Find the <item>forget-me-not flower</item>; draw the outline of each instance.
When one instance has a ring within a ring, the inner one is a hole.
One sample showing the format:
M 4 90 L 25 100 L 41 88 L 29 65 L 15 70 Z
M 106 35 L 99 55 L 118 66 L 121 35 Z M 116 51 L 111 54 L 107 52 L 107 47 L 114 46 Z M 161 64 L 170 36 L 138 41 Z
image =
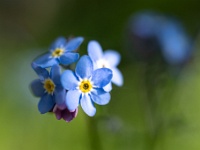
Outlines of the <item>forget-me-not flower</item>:
M 34 70 L 35 70 L 39 77 L 39 79 L 35 79 L 31 84 L 30 87 L 33 93 L 36 97 L 41 97 L 41 98 L 38 104 L 38 108 L 40 112 L 41 113 L 43 114 L 48 112 L 52 110 L 55 104 L 56 104 L 59 106 L 63 105 L 63 103 L 65 103 L 66 90 L 62 87 L 60 80 L 60 69 L 59 65 L 55 65 L 51 68 L 50 73 L 45 69 L 38 66 L 34 63 L 32 63 L 32 66 Z
M 55 40 L 55 41 L 50 47 L 50 48 L 49 52 L 41 56 L 34 61 L 37 65 L 42 67 L 43 68 L 51 67 L 52 66 L 56 64 L 68 65 L 78 60 L 79 56 L 79 54 L 75 52 L 72 52 L 78 49 L 78 48 L 83 41 L 83 39 L 82 37 L 78 37 L 71 39 L 68 42 L 65 37 L 60 37 Z
M 192 43 L 191 39 L 184 28 L 182 23 L 174 18 L 154 12 L 144 11 L 146 12 L 141 12 L 137 14 L 130 18 L 129 24 L 128 37 L 128 42 L 131 52 L 133 52 L 135 56 L 141 58 L 145 60 L 155 60 L 155 57 L 160 56 L 168 64 L 176 66 L 181 66 L 187 62 L 191 58 L 192 52 Z
M 61 82 L 64 88 L 68 91 L 66 95 L 66 104 L 69 111 L 74 111 L 78 106 L 80 104 L 85 113 L 90 116 L 94 116 L 96 112 L 96 108 L 94 107 L 94 103 L 101 105 L 103 105 L 107 104 L 110 100 L 110 93 L 104 91 L 103 87 L 110 83 L 111 80 L 113 75 L 111 70 L 107 68 L 103 68 L 94 70 L 92 61 L 90 57 L 86 55 L 85 55 L 80 58 L 80 59 L 77 64 L 74 72 L 70 70 L 65 70 L 61 76 Z
M 123 84 L 123 76 L 119 69 L 117 67 L 120 62 L 121 58 L 120 54 L 117 52 L 113 50 L 105 50 L 107 51 L 103 52 L 102 48 L 98 42 L 96 41 L 90 41 L 88 45 L 88 54 L 92 60 L 95 68 L 107 68 L 111 69 L 113 73 L 113 77 L 111 81 L 118 86 L 122 86 Z M 112 88 L 111 84 L 109 84 L 103 89 L 109 92 Z

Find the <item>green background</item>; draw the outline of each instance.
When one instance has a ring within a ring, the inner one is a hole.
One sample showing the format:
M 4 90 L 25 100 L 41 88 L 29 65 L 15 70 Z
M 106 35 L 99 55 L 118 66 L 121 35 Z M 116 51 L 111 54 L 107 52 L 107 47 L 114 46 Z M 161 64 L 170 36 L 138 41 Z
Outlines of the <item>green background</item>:
M 41 150 L 45 149 L 49 150 L 66 149 L 76 150 L 91 149 L 99 149 L 108 150 L 112 149 L 121 150 L 143 150 L 147 149 L 164 150 L 175 150 L 179 149 L 184 150 L 200 150 L 200 81 L 199 56 L 200 40 L 198 36 L 200 24 L 200 11 L 199 7 L 200 3 L 198 0 L 150 0 L 117 0 L 50 0 L 46 1 L 36 0 L 0 0 L 0 105 L 0 150 Z M 113 86 L 112 98 L 109 104 L 105 106 L 97 106 L 97 114 L 94 118 L 89 117 L 79 108 L 78 116 L 71 122 L 57 121 L 54 115 L 50 114 L 41 115 L 37 109 L 37 104 L 39 100 L 32 95 L 29 89 L 30 82 L 37 77 L 30 65 L 32 60 L 37 56 L 47 51 L 49 46 L 54 39 L 60 35 L 67 36 L 82 36 L 86 39 L 80 48 L 80 54 L 86 54 L 87 50 L 87 43 L 91 40 L 95 40 L 99 41 L 104 49 L 114 49 L 120 52 L 122 56 L 121 64 L 118 66 L 124 76 L 124 83 L 123 87 L 119 87 Z M 143 10 L 151 10 L 177 17 L 181 20 L 188 32 L 195 41 L 195 51 L 191 62 L 182 71 L 177 80 L 172 79 L 165 74 L 166 82 L 156 91 L 160 101 L 156 116 L 152 122 L 162 122 L 160 128 L 157 128 L 156 135 L 152 142 L 151 134 L 152 118 L 148 116 L 147 108 L 143 101 L 146 97 L 141 74 L 143 65 L 134 62 L 125 48 L 125 30 L 129 17 L 135 13 Z

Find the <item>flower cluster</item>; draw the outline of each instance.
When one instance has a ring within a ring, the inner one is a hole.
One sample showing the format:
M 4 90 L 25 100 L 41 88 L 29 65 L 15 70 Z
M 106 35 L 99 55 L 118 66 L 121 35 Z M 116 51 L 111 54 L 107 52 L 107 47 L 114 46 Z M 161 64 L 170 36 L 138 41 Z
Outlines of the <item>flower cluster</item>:
M 110 102 L 111 97 L 109 92 L 112 90 L 111 82 L 118 86 L 122 86 L 123 82 L 123 77 L 120 71 L 117 67 L 120 61 L 120 55 L 118 52 L 111 50 L 103 51 L 100 45 L 97 41 L 90 41 L 88 45 L 88 55 L 85 55 L 79 58 L 77 51 L 84 39 L 81 37 L 77 37 L 67 41 L 67 39 L 63 37 L 58 37 L 55 41 L 50 47 L 49 52 L 35 59 L 32 63 L 32 67 L 40 79 L 35 79 L 30 85 L 31 91 L 36 97 L 40 97 L 40 100 L 38 104 L 38 109 L 42 115 L 49 112 L 53 112 L 58 120 L 63 119 L 68 122 L 69 122 L 77 116 L 78 110 L 78 106 L 80 105 L 85 113 L 89 116 L 94 116 L 96 112 L 95 103 L 99 105 L 104 105 Z M 70 68 L 70 64 L 77 62 L 74 69 L 64 69 L 66 68 Z

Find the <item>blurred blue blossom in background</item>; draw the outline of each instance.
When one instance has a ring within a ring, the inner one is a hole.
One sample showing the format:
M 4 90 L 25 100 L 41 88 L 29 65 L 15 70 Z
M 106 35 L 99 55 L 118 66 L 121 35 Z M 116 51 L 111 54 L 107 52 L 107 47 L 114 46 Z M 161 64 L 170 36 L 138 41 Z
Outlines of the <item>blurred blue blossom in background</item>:
M 173 17 L 168 16 L 164 15 L 154 12 L 147 11 L 145 12 L 141 12 L 134 15 L 130 20 L 128 28 L 129 40 L 130 47 L 128 48 L 133 52 L 138 54 L 140 55 L 135 57 L 139 57 L 143 59 L 155 59 L 155 57 L 154 56 L 159 54 L 164 60 L 164 61 L 170 65 L 180 66 L 186 63 L 191 59 L 193 44 L 191 39 L 185 30 L 183 26 L 178 20 Z

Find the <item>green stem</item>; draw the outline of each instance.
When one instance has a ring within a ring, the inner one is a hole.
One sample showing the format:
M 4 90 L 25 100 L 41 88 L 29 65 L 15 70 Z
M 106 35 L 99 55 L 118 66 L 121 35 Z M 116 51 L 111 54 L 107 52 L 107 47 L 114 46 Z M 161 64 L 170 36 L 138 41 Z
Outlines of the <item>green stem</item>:
M 87 118 L 88 128 L 89 138 L 90 142 L 90 146 L 91 150 L 101 150 L 102 148 L 101 142 L 100 141 L 100 137 L 98 132 L 98 128 L 97 124 L 98 126 L 97 122 L 98 124 L 97 120 L 98 122 L 97 118 L 93 117 L 95 118 L 88 118 L 90 117 Z

